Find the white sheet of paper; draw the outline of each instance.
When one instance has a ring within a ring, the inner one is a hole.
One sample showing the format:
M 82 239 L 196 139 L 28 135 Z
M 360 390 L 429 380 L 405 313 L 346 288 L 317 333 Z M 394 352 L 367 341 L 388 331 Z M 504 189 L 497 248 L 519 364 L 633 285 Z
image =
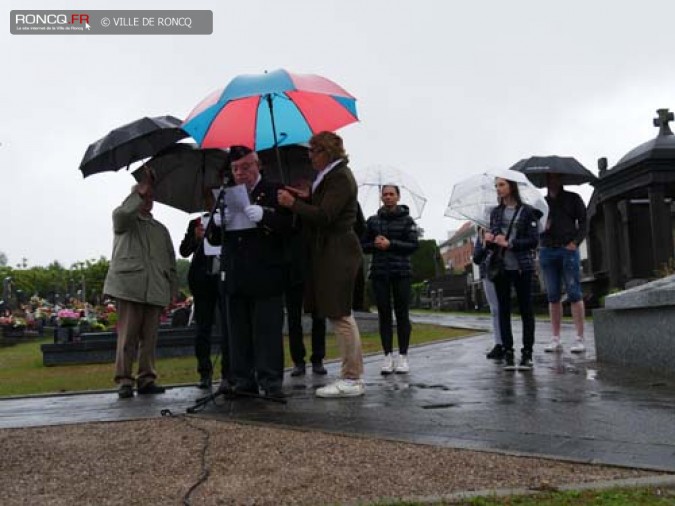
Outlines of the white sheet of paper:
M 215 256 L 219 255 L 221 250 L 220 246 L 211 245 L 205 236 L 204 241 L 204 254 L 207 256 Z M 205 231 L 207 228 L 211 218 L 207 216 L 202 216 L 201 221 Z
M 250 205 L 250 199 L 246 187 L 244 184 L 226 188 L 225 201 L 226 207 L 231 215 L 231 220 L 227 225 L 227 231 L 233 231 L 256 228 L 256 224 L 249 219 L 244 212 L 245 208 Z

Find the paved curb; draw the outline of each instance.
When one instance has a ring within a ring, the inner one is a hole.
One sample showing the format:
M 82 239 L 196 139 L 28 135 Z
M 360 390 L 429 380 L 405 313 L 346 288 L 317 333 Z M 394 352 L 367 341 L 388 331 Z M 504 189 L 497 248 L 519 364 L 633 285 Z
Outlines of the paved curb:
M 533 496 L 546 493 L 568 491 L 604 490 L 618 488 L 628 488 L 649 486 L 654 487 L 675 487 L 675 474 L 665 476 L 651 476 L 640 478 L 631 478 L 565 485 L 558 487 L 553 487 L 549 490 L 535 490 L 527 488 L 486 489 L 453 493 L 435 496 L 411 497 L 384 499 L 380 501 L 387 500 L 402 502 L 427 503 L 437 503 L 442 502 L 451 503 L 478 498 L 503 498 L 513 496 Z

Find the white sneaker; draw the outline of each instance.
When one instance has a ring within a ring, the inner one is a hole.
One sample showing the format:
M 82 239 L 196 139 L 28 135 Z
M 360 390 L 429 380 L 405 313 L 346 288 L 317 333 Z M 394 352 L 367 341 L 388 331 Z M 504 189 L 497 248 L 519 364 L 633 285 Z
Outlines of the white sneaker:
M 586 350 L 583 339 L 581 339 L 577 338 L 575 344 L 571 346 L 570 351 L 573 353 L 581 353 L 585 351 Z
M 545 345 L 544 351 L 549 353 L 556 352 L 561 352 L 563 351 L 563 347 L 559 340 L 553 339 L 546 347 Z
M 365 388 L 362 380 L 354 380 L 342 379 L 316 390 L 315 395 L 322 398 L 340 398 L 361 396 L 365 394 Z
M 381 369 L 381 374 L 384 375 L 388 375 L 390 374 L 394 371 L 393 354 L 391 353 L 384 355 L 384 358 Z
M 402 355 L 399 355 L 397 363 L 395 367 L 395 372 L 398 374 L 407 374 L 409 371 L 409 365 L 407 355 L 400 354 Z

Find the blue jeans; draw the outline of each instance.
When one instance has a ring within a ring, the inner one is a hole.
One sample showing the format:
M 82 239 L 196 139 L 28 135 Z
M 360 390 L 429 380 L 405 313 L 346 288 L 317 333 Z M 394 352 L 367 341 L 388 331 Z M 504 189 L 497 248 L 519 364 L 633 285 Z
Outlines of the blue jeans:
M 539 259 L 546 287 L 548 301 L 551 303 L 556 303 L 560 302 L 561 296 L 561 284 L 564 282 L 569 302 L 574 303 L 582 300 L 582 293 L 580 283 L 580 257 L 578 249 L 573 251 L 568 250 L 564 247 L 541 247 L 539 254 Z

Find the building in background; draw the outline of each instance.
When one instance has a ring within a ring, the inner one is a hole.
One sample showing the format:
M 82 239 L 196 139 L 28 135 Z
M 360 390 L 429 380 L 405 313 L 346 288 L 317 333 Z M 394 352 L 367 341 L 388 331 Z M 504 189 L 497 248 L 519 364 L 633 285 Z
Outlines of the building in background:
M 458 230 L 450 233 L 450 237 L 440 245 L 440 249 L 446 269 L 457 273 L 466 271 L 468 267 L 472 267 L 472 254 L 477 232 L 474 224 L 470 222 L 465 222 Z

